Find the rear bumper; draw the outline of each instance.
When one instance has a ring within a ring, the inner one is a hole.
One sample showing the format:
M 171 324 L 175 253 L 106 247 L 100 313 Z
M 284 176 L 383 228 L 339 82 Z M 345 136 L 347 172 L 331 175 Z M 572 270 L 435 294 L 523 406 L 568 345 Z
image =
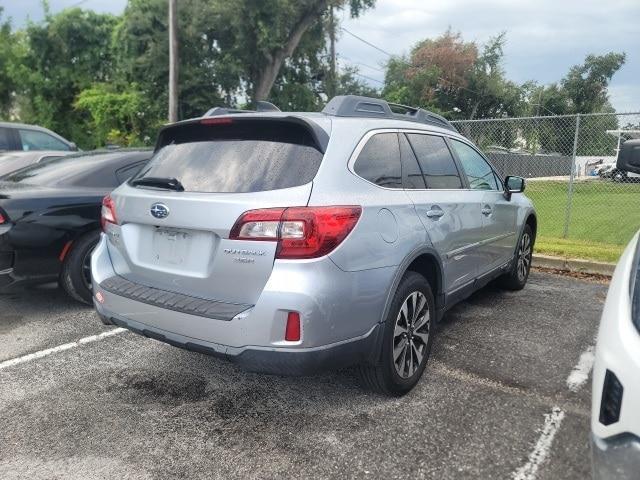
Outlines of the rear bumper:
M 379 350 L 376 346 L 380 336 L 378 332 L 388 292 L 395 272 L 395 268 L 383 268 L 357 272 L 343 272 L 327 257 L 316 262 L 275 262 L 274 268 L 255 305 L 224 304 L 214 300 L 203 300 L 138 284 L 139 288 L 119 281 L 112 265 L 104 237 L 92 255 L 92 271 L 95 294 L 100 294 L 101 302 L 95 302 L 96 309 L 103 319 L 141 334 L 179 347 L 228 358 L 250 370 L 283 374 L 303 374 L 360 363 L 371 363 Z M 300 312 L 302 334 L 300 341 L 284 341 L 288 311 Z
M 630 434 L 626 434 L 606 439 L 601 439 L 593 435 L 591 439 L 593 478 L 595 480 L 607 480 L 611 479 L 624 480 L 628 480 L 637 479 L 640 471 L 640 438 Z
M 161 341 L 176 347 L 225 359 L 230 361 L 249 371 L 281 375 L 308 375 L 328 370 L 333 370 L 357 364 L 372 364 L 376 362 L 383 331 L 383 324 L 377 324 L 372 330 L 362 337 L 326 346 L 302 349 L 272 348 L 262 348 L 250 347 L 236 348 L 195 339 L 160 330 L 122 317 L 111 316 L 106 318 L 108 322 L 149 338 Z

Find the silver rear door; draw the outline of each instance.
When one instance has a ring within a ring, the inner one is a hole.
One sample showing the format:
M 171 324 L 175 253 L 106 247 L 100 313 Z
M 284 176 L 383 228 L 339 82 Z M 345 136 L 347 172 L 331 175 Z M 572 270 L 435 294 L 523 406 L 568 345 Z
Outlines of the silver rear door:
M 480 210 L 480 194 L 464 189 L 453 158 L 443 137 L 418 133 L 409 133 L 400 135 L 404 183 L 406 192 L 414 204 L 420 218 L 444 264 L 445 292 L 450 292 L 463 285 L 474 280 L 477 273 L 478 255 L 477 244 L 482 233 L 482 216 Z

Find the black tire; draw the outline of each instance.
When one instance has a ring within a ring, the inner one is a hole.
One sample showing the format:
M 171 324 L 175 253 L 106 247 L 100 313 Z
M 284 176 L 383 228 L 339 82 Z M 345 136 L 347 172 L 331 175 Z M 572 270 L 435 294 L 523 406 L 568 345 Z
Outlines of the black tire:
M 535 240 L 531 227 L 526 224 L 520 238 L 519 238 L 513 262 L 509 272 L 502 276 L 499 283 L 502 288 L 509 290 L 522 290 L 526 284 L 530 272 L 533 248 Z
M 87 304 L 93 304 L 92 299 L 92 290 L 90 280 L 90 272 L 86 263 L 90 260 L 90 255 L 97 244 L 99 239 L 100 231 L 92 231 L 80 237 L 74 241 L 69 252 L 64 260 L 60 277 L 60 284 L 69 296 L 78 301 Z
M 373 366 L 365 365 L 358 367 L 358 373 L 365 387 L 376 392 L 392 396 L 401 396 L 409 392 L 421 378 L 428 360 L 435 331 L 435 321 L 436 317 L 434 297 L 428 281 L 421 275 L 415 272 L 409 271 L 404 276 L 398 286 L 385 321 L 381 355 L 379 363 Z M 420 308 L 422 298 L 426 304 L 418 313 L 411 310 L 411 302 L 416 302 Z M 401 333 L 403 328 L 402 318 L 409 319 L 407 323 L 406 334 Z M 394 350 L 401 353 L 395 362 Z M 407 304 L 406 316 L 400 311 Z M 409 368 L 409 359 L 414 369 Z M 407 351 L 411 357 L 406 356 Z

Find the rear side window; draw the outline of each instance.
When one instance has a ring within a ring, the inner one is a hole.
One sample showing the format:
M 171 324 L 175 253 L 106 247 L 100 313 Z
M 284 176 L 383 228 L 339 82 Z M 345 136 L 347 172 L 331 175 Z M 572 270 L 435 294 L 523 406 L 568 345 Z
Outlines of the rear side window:
M 500 190 L 498 182 L 491 167 L 483 157 L 471 147 L 461 141 L 452 140 L 452 145 L 468 178 L 469 184 L 472 189 L 483 190 Z
M 389 188 L 402 188 L 402 178 L 400 156 L 398 137 L 397 133 L 381 133 L 373 136 L 369 139 L 359 154 L 354 166 L 355 173 L 361 177 L 379 186 Z
M 316 147 L 310 132 L 303 126 L 289 122 L 267 121 L 239 121 L 234 123 L 209 125 L 193 124 L 181 126 L 161 137 L 167 144 L 158 149 L 148 164 L 134 178 L 151 177 L 174 178 L 180 181 L 186 191 L 213 193 L 243 193 L 275 190 L 299 186 L 312 182 L 324 156 Z
M 415 152 L 424 175 L 427 188 L 432 189 L 458 189 L 462 188 L 462 182 L 453 157 L 443 137 L 423 134 L 407 134 L 410 142 Z
M 22 148 L 25 151 L 52 150 L 58 150 L 67 151 L 71 149 L 67 144 L 46 133 L 34 130 L 20 129 L 19 132 Z

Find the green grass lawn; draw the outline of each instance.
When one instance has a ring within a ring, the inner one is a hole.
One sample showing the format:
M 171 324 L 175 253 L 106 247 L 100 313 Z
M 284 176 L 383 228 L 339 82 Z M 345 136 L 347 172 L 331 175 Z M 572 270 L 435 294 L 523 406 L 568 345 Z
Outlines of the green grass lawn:
M 567 182 L 553 181 L 531 181 L 527 183 L 526 194 L 533 200 L 538 216 L 538 238 L 536 249 L 539 253 L 560 256 L 615 262 L 630 239 L 640 227 L 640 183 L 628 184 L 621 184 L 606 180 L 593 180 L 589 181 L 577 181 L 574 185 L 571 219 L 567 238 L 562 238 L 566 211 L 568 188 Z

